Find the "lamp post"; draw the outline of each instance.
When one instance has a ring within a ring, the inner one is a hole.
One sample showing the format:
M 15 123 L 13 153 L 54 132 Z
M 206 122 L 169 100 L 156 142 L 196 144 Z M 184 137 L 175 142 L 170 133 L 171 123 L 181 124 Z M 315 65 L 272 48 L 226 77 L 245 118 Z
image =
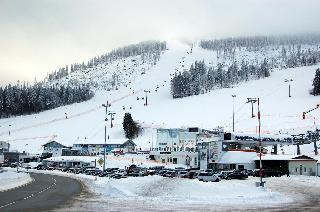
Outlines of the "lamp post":
M 232 95 L 233 101 L 233 133 L 234 131 L 235 126 L 234 119 L 235 118 L 234 115 L 235 115 L 234 112 L 234 99 L 236 96 L 237 95 Z
M 149 90 L 144 90 L 144 91 L 146 95 L 145 100 L 145 106 L 149 105 L 148 104 L 147 99 L 147 93 L 151 93 L 150 92 Z
M 291 81 L 292 83 L 293 79 L 285 79 L 284 82 L 288 83 L 289 93 L 289 97 L 291 97 L 291 88 L 290 83 Z
M 247 102 L 245 103 L 251 103 L 251 107 L 252 111 L 251 109 L 252 114 L 251 117 L 254 118 L 255 116 L 253 112 L 253 104 L 257 102 L 257 98 L 247 98 Z

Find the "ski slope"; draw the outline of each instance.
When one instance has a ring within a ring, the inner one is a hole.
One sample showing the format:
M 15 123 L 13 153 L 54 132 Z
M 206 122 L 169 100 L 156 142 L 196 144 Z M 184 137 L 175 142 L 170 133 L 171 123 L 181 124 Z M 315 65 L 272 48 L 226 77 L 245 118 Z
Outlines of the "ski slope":
M 195 60 L 202 60 L 213 63 L 216 59 L 215 52 L 204 50 L 198 47 L 194 47 L 191 54 L 190 46 L 179 42 L 168 43 L 170 49 L 162 54 L 159 62 L 150 68 L 147 73 L 133 78 L 127 87 L 122 86 L 117 90 L 104 91 L 98 89 L 94 98 L 86 102 L 65 106 L 37 114 L 4 119 L 0 119 L 0 140 L 9 141 L 11 146 L 11 150 L 27 151 L 33 153 L 41 153 L 43 144 L 53 139 L 67 146 L 82 140 L 104 140 L 104 126 L 107 125 L 107 133 L 111 139 L 125 139 L 122 127 L 124 112 L 130 112 L 134 120 L 138 120 L 144 130 L 142 135 L 134 140 L 138 148 L 149 149 L 156 141 L 156 128 L 163 127 L 173 128 L 186 127 L 198 127 L 208 129 L 212 129 L 218 126 L 223 126 L 227 132 L 232 130 L 233 99 L 231 95 L 235 94 L 234 104 L 235 112 L 235 132 L 255 133 L 258 123 L 257 118 L 251 118 L 251 104 L 246 103 L 248 97 L 259 97 L 262 122 L 262 133 L 271 133 L 296 134 L 315 128 L 319 123 L 319 111 L 316 110 L 307 115 L 307 119 L 302 120 L 302 112 L 313 108 L 320 103 L 320 97 L 316 97 L 309 94 L 317 66 L 313 66 L 282 70 L 274 70 L 269 78 L 251 81 L 229 88 L 215 90 L 205 94 L 179 99 L 172 99 L 170 92 L 170 79 L 175 72 L 188 69 Z M 109 111 L 115 112 L 114 127 L 110 129 L 110 121 L 105 121 L 106 116 L 105 108 L 100 105 L 108 103 L 112 102 Z M 287 78 L 295 80 L 291 83 L 291 98 L 288 97 L 288 84 L 283 81 Z M 302 153 L 312 153 L 312 144 L 301 147 Z M 295 147 L 284 147 L 285 154 L 295 152 Z M 148 105 L 144 107 L 145 90 L 149 90 L 148 97 Z M 256 104 L 253 111 L 257 112 Z

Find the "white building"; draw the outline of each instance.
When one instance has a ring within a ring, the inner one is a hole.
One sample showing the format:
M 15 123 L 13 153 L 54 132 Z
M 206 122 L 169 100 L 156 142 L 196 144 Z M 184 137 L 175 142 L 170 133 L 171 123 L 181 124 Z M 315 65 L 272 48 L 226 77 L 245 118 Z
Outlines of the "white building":
M 53 157 L 62 156 L 63 154 L 63 150 L 66 149 L 71 149 L 66 146 L 62 144 L 55 141 L 51 141 L 43 145 L 44 150 L 43 151 L 43 155 L 49 155 L 47 156 L 51 155 Z
M 151 150 L 150 154 L 150 158 L 156 161 L 161 162 L 167 164 L 179 164 L 188 166 L 192 168 L 198 167 L 198 154 L 196 145 L 197 143 L 198 136 L 201 130 L 198 128 L 190 128 L 186 129 L 157 129 L 157 136 L 156 147 Z

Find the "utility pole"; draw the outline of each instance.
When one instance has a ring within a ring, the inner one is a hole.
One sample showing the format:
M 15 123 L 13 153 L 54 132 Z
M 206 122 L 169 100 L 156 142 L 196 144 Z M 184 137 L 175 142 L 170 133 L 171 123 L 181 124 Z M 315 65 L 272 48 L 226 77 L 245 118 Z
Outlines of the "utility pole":
M 234 127 L 235 129 L 235 125 L 234 121 L 235 117 L 234 116 L 235 116 L 234 111 L 234 99 L 236 96 L 237 95 L 232 95 L 233 99 L 233 133 L 235 131 Z
M 253 104 L 257 102 L 257 98 L 247 98 L 247 102 L 245 103 L 251 103 L 252 111 L 252 116 L 250 117 L 254 118 L 255 116 L 253 112 Z
M 117 113 L 113 112 L 109 112 L 108 116 L 109 114 L 110 116 L 111 123 L 110 127 L 113 128 L 113 125 L 114 115 Z
M 257 99 L 258 107 L 258 117 L 259 129 L 258 133 L 259 131 L 259 161 L 260 169 L 259 173 L 260 177 L 260 186 L 264 187 L 263 186 L 262 177 L 263 177 L 262 164 L 262 152 L 261 135 L 261 122 L 260 105 L 259 98 Z
M 149 105 L 148 104 L 147 99 L 147 93 L 151 93 L 150 92 L 149 90 L 144 90 L 144 91 L 146 95 L 145 100 L 145 106 Z
M 104 139 L 105 143 L 104 144 L 104 159 L 103 168 L 103 172 L 105 172 L 106 162 L 106 145 L 107 135 L 106 130 L 107 132 L 107 127 L 105 124 L 105 132 L 104 130 L 105 134 Z
M 290 82 L 294 81 L 292 80 L 294 79 L 285 79 L 284 83 L 285 82 L 287 82 L 289 86 L 289 97 L 291 97 L 291 93 Z
M 103 105 L 101 106 L 106 108 L 106 115 L 108 115 L 108 107 L 110 107 L 112 105 L 110 104 L 109 103 L 107 100 L 107 104 L 101 104 Z

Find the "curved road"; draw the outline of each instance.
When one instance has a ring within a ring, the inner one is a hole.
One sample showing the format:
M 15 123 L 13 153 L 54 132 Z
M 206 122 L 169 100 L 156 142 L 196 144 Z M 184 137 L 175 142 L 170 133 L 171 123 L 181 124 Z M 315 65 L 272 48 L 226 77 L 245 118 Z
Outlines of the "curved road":
M 60 207 L 77 195 L 81 193 L 82 187 L 80 182 L 76 180 L 71 178 L 53 175 L 46 174 L 42 174 L 30 173 L 30 175 L 34 180 L 33 182 L 24 186 L 14 189 L 8 191 L 0 192 L 0 211 L 44 211 L 49 210 L 56 209 Z

